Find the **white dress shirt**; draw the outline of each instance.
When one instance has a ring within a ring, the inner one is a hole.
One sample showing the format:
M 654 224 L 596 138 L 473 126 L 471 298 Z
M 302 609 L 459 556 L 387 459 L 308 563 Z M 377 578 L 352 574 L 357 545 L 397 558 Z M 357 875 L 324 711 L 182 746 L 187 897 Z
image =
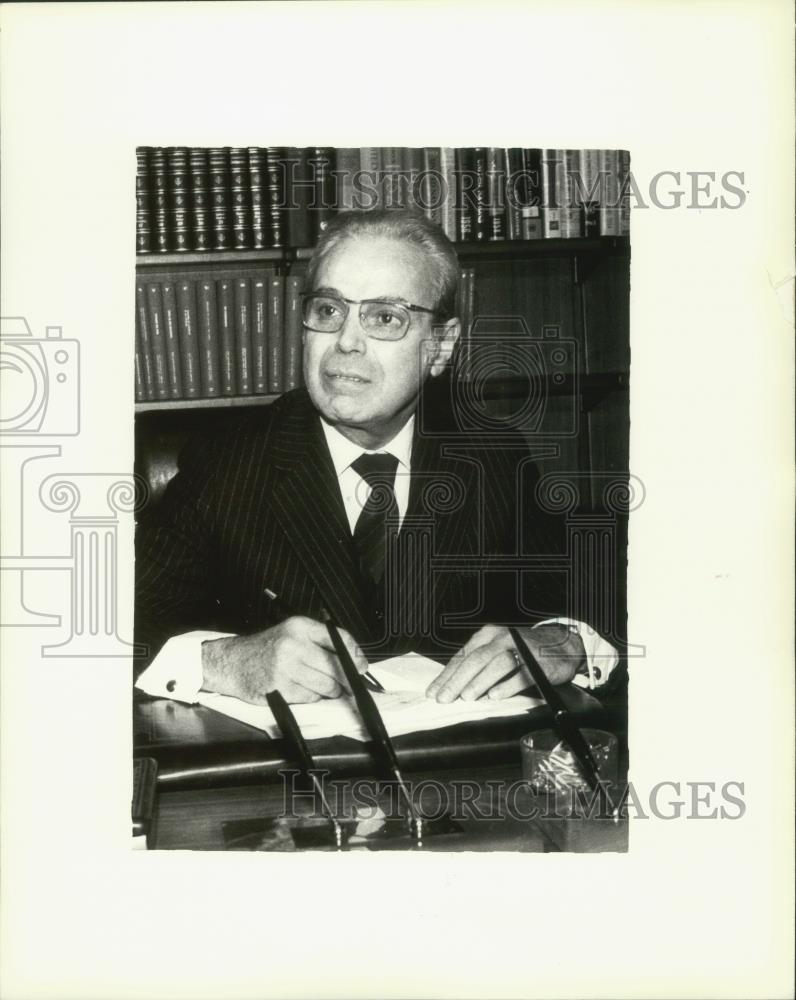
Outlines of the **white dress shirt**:
M 138 679 L 136 687 L 153 696 L 169 698 L 195 704 L 203 679 L 201 646 L 204 641 L 228 636 L 232 633 L 194 631 L 169 639 Z M 338 481 L 348 521 L 352 535 L 359 516 L 370 495 L 371 488 L 351 466 L 364 450 L 346 438 L 334 427 L 321 418 L 321 424 Z M 572 682 L 592 689 L 604 683 L 619 660 L 614 647 L 586 624 L 566 618 L 553 618 L 537 624 L 563 624 L 579 634 L 584 644 L 588 673 L 574 677 Z M 391 453 L 398 461 L 394 489 L 399 515 L 399 525 L 403 522 L 408 507 L 412 446 L 415 418 L 414 414 L 392 440 L 373 453 Z

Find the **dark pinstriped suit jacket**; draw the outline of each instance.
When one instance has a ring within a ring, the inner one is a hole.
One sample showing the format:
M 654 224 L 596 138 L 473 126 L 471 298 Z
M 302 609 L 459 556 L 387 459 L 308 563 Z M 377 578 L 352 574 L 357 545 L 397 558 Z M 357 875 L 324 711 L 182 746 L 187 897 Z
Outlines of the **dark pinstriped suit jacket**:
M 392 532 L 383 618 L 373 614 L 372 587 L 363 585 L 336 477 L 318 416 L 302 388 L 243 418 L 233 430 L 189 443 L 180 456 L 180 468 L 159 506 L 138 525 L 136 570 L 136 638 L 150 654 L 136 663 L 139 671 L 170 636 L 196 628 L 218 628 L 236 633 L 256 631 L 275 624 L 284 616 L 263 593 L 269 587 L 304 614 L 320 619 L 323 606 L 373 657 L 414 649 L 445 660 L 483 623 L 531 622 L 553 614 L 565 614 L 565 573 L 529 566 L 533 559 L 562 553 L 562 527 L 538 508 L 534 490 L 538 475 L 520 438 L 501 448 L 457 433 L 449 412 L 425 400 L 416 423 L 408 510 L 400 532 Z

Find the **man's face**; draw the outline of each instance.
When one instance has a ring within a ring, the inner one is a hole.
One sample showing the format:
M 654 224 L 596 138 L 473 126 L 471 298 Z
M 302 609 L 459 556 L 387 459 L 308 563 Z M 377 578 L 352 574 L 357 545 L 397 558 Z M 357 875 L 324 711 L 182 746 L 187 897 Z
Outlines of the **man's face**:
M 353 441 L 365 448 L 378 447 L 394 436 L 413 412 L 421 385 L 428 374 L 439 375 L 458 332 L 457 323 L 451 323 L 441 346 L 433 336 L 432 316 L 414 311 L 408 332 L 399 342 L 370 339 L 359 324 L 359 305 L 351 305 L 342 329 L 334 334 L 304 330 L 304 376 L 310 396 L 322 415 Z M 374 236 L 347 239 L 331 252 L 318 268 L 313 290 L 353 300 L 389 299 L 431 308 L 436 304 L 427 256 L 419 248 L 392 239 Z

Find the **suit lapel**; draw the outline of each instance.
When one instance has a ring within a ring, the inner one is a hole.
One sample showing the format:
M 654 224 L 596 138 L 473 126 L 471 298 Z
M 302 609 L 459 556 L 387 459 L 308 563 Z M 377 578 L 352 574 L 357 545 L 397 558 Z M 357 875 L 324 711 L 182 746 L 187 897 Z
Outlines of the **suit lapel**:
M 292 402 L 274 436 L 271 455 L 278 471 L 271 495 L 272 508 L 289 542 L 315 583 L 325 606 L 337 621 L 355 634 L 367 634 L 368 628 L 360 598 L 361 582 L 352 551 L 349 528 L 335 472 L 317 415 L 305 395 Z

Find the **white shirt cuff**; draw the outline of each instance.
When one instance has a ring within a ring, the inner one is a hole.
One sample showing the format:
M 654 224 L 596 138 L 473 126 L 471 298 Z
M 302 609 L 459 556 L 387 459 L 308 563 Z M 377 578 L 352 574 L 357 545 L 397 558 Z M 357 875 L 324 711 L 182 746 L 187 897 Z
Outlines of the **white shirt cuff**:
M 573 678 L 572 683 L 592 690 L 606 683 L 610 674 L 617 665 L 619 658 L 617 650 L 586 623 L 563 617 L 548 619 L 538 623 L 534 627 L 550 624 L 560 624 L 568 626 L 579 635 L 583 643 L 586 657 L 588 675 L 578 674 Z
M 192 631 L 169 639 L 139 677 L 135 686 L 149 695 L 177 700 L 191 704 L 196 703 L 203 683 L 202 655 L 201 646 L 204 641 L 226 637 L 233 633 L 206 631 Z

